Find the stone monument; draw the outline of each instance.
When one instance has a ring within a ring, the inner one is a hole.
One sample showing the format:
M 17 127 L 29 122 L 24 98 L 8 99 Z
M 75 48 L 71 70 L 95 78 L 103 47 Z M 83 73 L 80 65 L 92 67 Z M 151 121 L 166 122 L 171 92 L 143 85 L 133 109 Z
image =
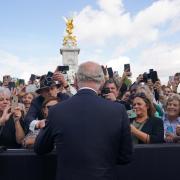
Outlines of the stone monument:
M 63 42 L 63 46 L 60 50 L 60 52 L 62 56 L 62 62 L 64 66 L 69 66 L 68 77 L 69 84 L 73 83 L 72 82 L 72 80 L 77 70 L 78 66 L 78 55 L 80 51 L 81 50 L 77 47 L 77 43 L 76 36 L 73 35 L 74 24 L 73 23 L 73 18 L 64 18 L 64 19 L 66 23 L 66 36 L 64 36 Z

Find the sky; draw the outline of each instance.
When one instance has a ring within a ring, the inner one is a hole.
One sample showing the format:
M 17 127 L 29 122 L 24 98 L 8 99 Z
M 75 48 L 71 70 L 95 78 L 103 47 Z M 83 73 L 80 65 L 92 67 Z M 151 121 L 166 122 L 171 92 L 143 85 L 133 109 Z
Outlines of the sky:
M 168 77 L 176 72 L 180 72 L 180 0 L 87 0 L 68 0 L 12 0 L 0 0 L 0 80 L 2 80 L 2 76 L 10 74 L 12 77 L 21 78 L 28 80 L 31 74 L 35 74 L 40 75 L 44 74 L 48 71 L 54 71 L 58 65 L 62 65 L 62 57 L 59 52 L 62 47 L 63 38 L 65 34 L 65 22 L 62 17 L 74 17 L 74 35 L 77 36 L 78 46 L 80 49 L 79 60 L 79 64 L 88 60 L 95 61 L 99 63 L 113 68 L 114 71 L 118 71 L 122 76 L 124 63 L 130 63 L 132 72 L 134 77 L 141 73 L 146 72 L 150 69 L 156 70 L 163 84 L 168 81 Z

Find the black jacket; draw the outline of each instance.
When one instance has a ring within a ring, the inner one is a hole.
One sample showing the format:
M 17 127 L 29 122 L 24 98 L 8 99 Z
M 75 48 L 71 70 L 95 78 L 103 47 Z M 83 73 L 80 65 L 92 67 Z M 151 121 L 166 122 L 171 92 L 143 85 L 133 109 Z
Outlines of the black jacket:
M 114 179 L 115 173 L 115 169 L 114 168 L 116 164 L 121 164 L 130 163 L 132 156 L 132 143 L 129 122 L 125 108 L 121 104 L 112 102 L 97 96 L 94 91 L 88 89 L 78 90 L 78 93 L 69 99 L 52 107 L 49 113 L 47 126 L 41 130 L 36 140 L 34 147 L 36 153 L 41 154 L 50 152 L 53 148 L 54 143 L 57 143 L 58 163 L 57 180 L 110 180 Z

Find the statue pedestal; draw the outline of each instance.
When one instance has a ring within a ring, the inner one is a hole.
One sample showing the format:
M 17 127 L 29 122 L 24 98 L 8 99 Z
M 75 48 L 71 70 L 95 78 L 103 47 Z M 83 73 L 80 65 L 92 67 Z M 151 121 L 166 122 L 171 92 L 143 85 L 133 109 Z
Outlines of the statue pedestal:
M 60 53 L 62 56 L 62 64 L 65 66 L 69 66 L 68 77 L 69 84 L 72 84 L 74 81 L 74 77 L 76 72 L 78 68 L 78 55 L 80 51 L 80 49 L 76 47 L 64 47 L 60 49 Z
M 69 66 L 70 71 L 71 70 L 75 70 L 76 71 L 78 67 L 78 55 L 80 51 L 80 49 L 75 47 L 64 47 L 60 49 L 60 53 L 62 56 L 62 62 L 65 67 L 65 65 Z

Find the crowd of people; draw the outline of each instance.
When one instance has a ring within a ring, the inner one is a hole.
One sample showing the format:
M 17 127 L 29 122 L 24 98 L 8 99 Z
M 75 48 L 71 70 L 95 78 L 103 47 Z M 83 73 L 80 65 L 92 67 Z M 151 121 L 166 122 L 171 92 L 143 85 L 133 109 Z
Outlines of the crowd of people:
M 154 72 L 153 70 L 148 74 L 141 74 L 137 77 L 135 82 L 131 82 L 132 73 L 127 69 L 125 69 L 121 77 L 116 72 L 112 75 L 108 73 L 107 68 L 103 68 L 105 82 L 98 91 L 98 96 L 114 103 L 122 104 L 126 110 L 130 121 L 130 127 L 132 138 L 134 144 L 167 143 L 176 143 L 180 142 L 180 96 L 177 91 L 178 86 L 180 83 L 180 73 L 176 73 L 170 81 L 165 84 L 161 84 L 161 80 L 157 77 L 151 76 Z M 46 126 L 49 109 L 57 103 L 61 103 L 74 96 L 74 93 L 71 92 L 71 88 L 78 90 L 76 82 L 73 84 L 68 84 L 63 74 L 58 71 L 56 71 L 50 75 L 49 71 L 46 75 L 38 76 L 32 75 L 27 85 L 23 79 L 16 80 L 16 82 L 8 75 L 4 75 L 0 88 L 0 146 L 5 146 L 8 148 L 32 148 L 38 135 L 42 128 Z M 89 81 L 92 78 L 89 74 Z M 69 109 L 69 114 L 72 112 Z

